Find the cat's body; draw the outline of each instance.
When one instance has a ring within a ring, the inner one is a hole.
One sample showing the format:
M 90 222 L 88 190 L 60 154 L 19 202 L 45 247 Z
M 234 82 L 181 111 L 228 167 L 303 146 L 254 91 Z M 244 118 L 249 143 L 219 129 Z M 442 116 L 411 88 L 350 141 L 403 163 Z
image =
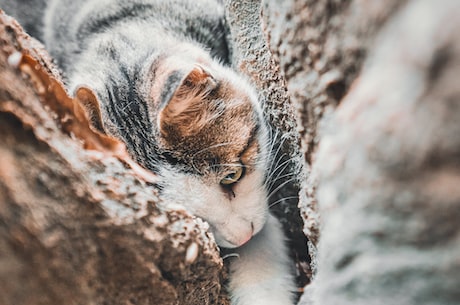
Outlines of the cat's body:
M 268 133 L 256 95 L 249 84 L 224 64 L 228 62 L 229 54 L 223 8 L 217 1 L 201 0 L 163 1 L 159 0 L 141 1 L 101 0 L 92 1 L 51 0 L 43 11 L 43 27 L 38 23 L 29 25 L 29 30 L 37 34 L 65 72 L 70 93 L 82 86 L 92 88 L 99 101 L 103 131 L 124 141 L 131 155 L 141 164 L 161 176 L 159 187 L 165 202 L 179 203 L 192 213 L 208 221 L 218 244 L 223 247 L 235 249 L 240 257 L 232 258 L 229 288 L 233 304 L 249 305 L 292 304 L 291 293 L 294 287 L 280 223 L 268 213 L 266 181 L 270 158 Z M 21 5 L 9 3 L 5 10 L 21 19 L 20 13 L 9 12 L 8 7 Z

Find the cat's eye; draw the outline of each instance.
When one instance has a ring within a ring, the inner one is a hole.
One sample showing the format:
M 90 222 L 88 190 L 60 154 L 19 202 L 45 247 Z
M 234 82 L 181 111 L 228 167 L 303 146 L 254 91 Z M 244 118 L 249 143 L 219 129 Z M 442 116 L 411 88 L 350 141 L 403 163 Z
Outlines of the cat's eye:
M 244 173 L 244 168 L 242 165 L 241 167 L 237 167 L 232 171 L 225 176 L 220 182 L 221 185 L 227 185 L 225 186 L 231 185 L 237 182 L 243 177 Z

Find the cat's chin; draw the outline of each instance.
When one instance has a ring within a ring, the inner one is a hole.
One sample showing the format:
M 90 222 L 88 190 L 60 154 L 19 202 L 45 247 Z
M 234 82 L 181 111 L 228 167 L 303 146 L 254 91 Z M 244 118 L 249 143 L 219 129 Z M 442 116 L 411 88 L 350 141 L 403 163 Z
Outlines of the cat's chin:
M 232 249 L 233 248 L 237 248 L 242 246 L 246 244 L 252 239 L 253 235 L 252 234 L 249 236 L 247 236 L 236 244 L 231 242 L 224 239 L 220 239 L 216 237 L 216 243 L 217 243 L 219 247 Z
M 222 234 L 214 228 L 211 226 L 216 242 L 219 247 L 232 249 L 230 248 L 237 248 L 242 246 L 248 243 L 253 237 L 257 232 L 255 232 L 253 227 L 251 227 L 251 230 L 244 233 L 245 232 L 241 232 L 236 236 L 231 238 L 227 238 Z
M 251 240 L 252 237 L 245 241 L 246 242 L 239 244 L 241 245 L 236 245 L 225 240 L 220 241 L 216 241 L 218 246 L 222 248 L 232 249 L 237 248 L 238 248 L 244 245 Z

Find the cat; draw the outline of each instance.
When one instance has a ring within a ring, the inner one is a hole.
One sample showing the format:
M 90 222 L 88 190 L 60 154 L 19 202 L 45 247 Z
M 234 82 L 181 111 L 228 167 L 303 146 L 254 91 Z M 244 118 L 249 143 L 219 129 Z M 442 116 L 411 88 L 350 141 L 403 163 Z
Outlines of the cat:
M 233 305 L 284 305 L 293 303 L 294 282 L 281 225 L 268 211 L 266 183 L 271 160 L 269 132 L 255 91 L 249 82 L 230 68 L 230 47 L 222 3 L 212 0 L 177 0 L 173 1 L 151 0 L 124 1 L 120 0 L 77 1 L 69 0 L 42 1 L 44 5 L 39 7 L 26 0 L 9 2 L 1 0 L 0 4 L 6 11 L 19 19 L 33 17 L 34 22 L 24 22 L 28 31 L 37 35 L 64 71 L 69 92 L 79 93 L 79 88 L 91 88 L 95 98 L 87 104 L 99 107 L 96 111 L 99 129 L 124 141 L 131 156 L 144 167 L 158 174 L 161 178 L 158 186 L 164 202 L 180 204 L 191 213 L 208 221 L 218 246 L 231 249 L 238 255 L 231 258 L 228 289 Z

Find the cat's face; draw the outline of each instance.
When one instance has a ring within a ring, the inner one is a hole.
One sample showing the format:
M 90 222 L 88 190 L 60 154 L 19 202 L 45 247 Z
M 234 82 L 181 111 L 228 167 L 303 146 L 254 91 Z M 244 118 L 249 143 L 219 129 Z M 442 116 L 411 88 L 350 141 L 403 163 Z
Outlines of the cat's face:
M 268 213 L 267 202 L 267 195 L 264 185 L 268 154 L 267 149 L 267 131 L 256 96 L 250 86 L 233 72 L 220 66 L 196 63 L 185 73 L 171 68 L 174 64 L 169 63 L 163 72 L 159 66 L 156 73 L 163 73 L 165 77 L 157 81 L 151 90 L 151 95 L 157 100 L 158 110 L 155 114 L 156 120 L 158 144 L 166 163 L 160 169 L 162 195 L 166 203 L 178 203 L 195 215 L 204 219 L 209 223 L 219 245 L 231 248 L 241 246 L 262 229 Z

